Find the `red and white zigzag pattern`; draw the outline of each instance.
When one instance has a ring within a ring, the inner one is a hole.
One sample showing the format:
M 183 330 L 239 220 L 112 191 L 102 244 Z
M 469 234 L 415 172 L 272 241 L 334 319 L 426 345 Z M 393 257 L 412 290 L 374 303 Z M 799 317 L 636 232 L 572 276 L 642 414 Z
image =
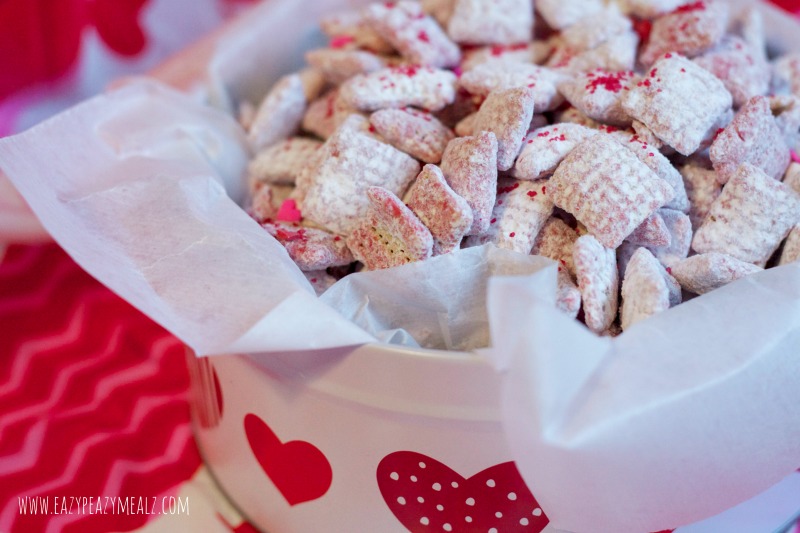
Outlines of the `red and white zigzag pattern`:
M 119 496 L 151 498 L 168 494 L 192 475 L 201 463 L 190 431 L 187 395 L 189 386 L 182 344 L 87 275 L 54 245 L 27 247 L 12 247 L 0 267 L 0 484 L 0 532 L 59 531 L 131 531 L 143 525 L 150 517 L 141 515 L 91 515 L 19 516 L 18 498 L 26 496 L 91 497 Z

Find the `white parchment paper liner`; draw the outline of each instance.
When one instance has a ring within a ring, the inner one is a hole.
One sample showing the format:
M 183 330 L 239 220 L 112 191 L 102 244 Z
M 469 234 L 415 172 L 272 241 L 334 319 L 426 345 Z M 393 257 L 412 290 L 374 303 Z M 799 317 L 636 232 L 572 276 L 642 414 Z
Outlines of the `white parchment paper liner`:
M 240 195 L 240 177 L 247 155 L 241 131 L 232 120 L 156 84 L 136 84 L 97 98 L 20 136 L 0 141 L 0 164 L 54 237 L 86 270 L 202 354 L 255 353 L 318 350 L 373 342 L 378 338 L 463 348 L 481 345 L 489 319 L 493 347 L 483 351 L 505 376 L 504 414 L 507 437 L 522 474 L 557 529 L 590 532 L 652 531 L 687 523 L 714 514 L 767 488 L 800 465 L 800 266 L 792 265 L 768 271 L 694 300 L 639 324 L 615 340 L 598 338 L 553 309 L 555 270 L 535 257 L 509 262 L 507 252 L 484 248 L 389 272 L 375 272 L 350 278 L 319 299 L 280 245 L 256 225 L 230 198 Z M 286 18 L 276 26 L 308 28 L 310 18 L 290 0 L 268 2 Z M 230 104 L 231 88 L 247 69 L 238 63 L 226 81 L 224 72 L 212 72 L 219 104 Z M 257 38 L 242 25 L 235 54 L 227 51 L 228 62 Z M 473 289 L 492 273 L 533 275 L 490 280 L 488 294 Z M 404 334 L 391 319 L 405 313 L 411 319 Z M 351 2 L 328 0 L 315 5 L 326 11 Z M 414 302 L 422 311 L 410 311 L 401 304 L 415 290 Z M 449 284 L 448 280 L 470 280 L 464 293 Z M 281 41 L 273 20 L 269 39 Z

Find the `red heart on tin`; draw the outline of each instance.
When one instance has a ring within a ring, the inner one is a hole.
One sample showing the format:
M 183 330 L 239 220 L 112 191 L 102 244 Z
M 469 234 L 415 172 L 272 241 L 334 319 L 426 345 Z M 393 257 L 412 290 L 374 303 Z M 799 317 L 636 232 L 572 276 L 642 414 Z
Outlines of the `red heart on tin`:
M 332 483 L 332 470 L 330 464 L 323 453 L 309 442 L 298 440 L 282 443 L 268 425 L 255 414 L 246 414 L 244 421 L 245 432 L 251 449 L 263 470 L 291 506 L 320 498 L 326 493 Z
M 549 521 L 521 477 L 514 463 L 508 462 L 492 466 L 466 479 L 443 463 L 422 454 L 410 451 L 398 451 L 385 456 L 377 468 L 378 485 L 384 500 L 397 519 L 411 532 L 476 531 L 516 531 L 534 533 L 542 531 Z

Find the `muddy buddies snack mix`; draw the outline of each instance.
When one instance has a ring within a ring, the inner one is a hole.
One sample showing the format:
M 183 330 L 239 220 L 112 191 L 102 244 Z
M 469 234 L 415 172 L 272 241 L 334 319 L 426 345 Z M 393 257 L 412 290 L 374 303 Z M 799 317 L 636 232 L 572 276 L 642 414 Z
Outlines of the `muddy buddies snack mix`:
M 308 69 L 283 77 L 261 102 L 242 102 L 254 156 L 249 168 L 252 216 L 278 241 L 321 291 L 348 272 L 393 267 L 489 243 L 524 255 L 539 254 L 558 262 L 556 307 L 600 335 L 614 335 L 680 303 L 683 295 L 701 295 L 767 268 L 800 260 L 800 109 L 800 54 L 768 60 L 764 28 L 757 10 L 735 11 L 723 0 L 621 0 L 617 2 L 551 0 L 407 0 L 379 3 L 327 18 L 322 25 L 330 45 L 307 52 Z

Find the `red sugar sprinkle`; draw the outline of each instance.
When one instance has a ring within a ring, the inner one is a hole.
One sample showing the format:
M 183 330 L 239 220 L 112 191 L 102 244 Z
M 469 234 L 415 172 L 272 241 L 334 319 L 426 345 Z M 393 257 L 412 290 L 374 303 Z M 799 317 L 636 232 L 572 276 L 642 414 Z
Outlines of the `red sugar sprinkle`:
M 509 237 L 514 238 L 515 236 L 515 232 L 511 232 L 509 235 Z
M 315 283 L 317 282 L 317 278 L 311 278 L 311 283 Z
M 496 218 L 492 218 L 490 222 L 492 224 L 494 224 L 496 222 Z
M 643 43 L 647 41 L 651 32 L 652 26 L 652 22 L 647 19 L 638 19 L 634 18 L 633 21 L 633 28 L 635 32 L 639 35 L 640 41 Z
M 355 40 L 353 36 L 347 35 L 341 35 L 331 39 L 330 43 L 330 47 L 336 49 L 341 48 L 351 43 Z
M 334 237 L 334 241 L 340 241 L 341 239 L 341 237 L 337 235 L 337 236 Z
M 793 150 L 790 151 L 791 159 L 793 162 L 800 163 L 800 156 Z
M 672 271 L 670 267 L 667 267 L 666 269 L 667 273 L 671 275 L 672 273 Z
M 385 7 L 390 8 L 390 9 L 395 7 L 396 6 L 396 2 L 386 2 L 384 3 Z
M 649 157 L 653 157 L 654 155 L 653 151 L 652 153 L 651 151 L 648 155 Z
M 695 2 L 683 5 L 674 10 L 673 13 L 684 13 L 699 10 L 704 10 L 706 7 L 705 2 L 701 1 Z
M 415 65 L 406 65 L 404 66 L 400 66 L 392 68 L 392 72 L 399 74 L 403 74 L 412 77 L 416 75 L 419 71 L 419 66 Z
M 595 77 L 584 87 L 592 94 L 594 94 L 598 87 L 602 87 L 607 91 L 616 93 L 623 89 L 622 83 L 628 76 L 628 72 L 619 72 L 615 73 L 609 73 Z
M 536 191 L 528 191 L 527 194 L 527 195 L 532 198 L 538 195 Z
M 670 54 L 669 52 L 664 55 L 664 58 L 671 58 L 673 57 L 671 53 Z
M 653 68 L 650 72 L 650 77 L 656 77 L 657 69 L 658 68 Z
M 281 205 L 276 216 L 276 220 L 291 222 L 299 222 L 302 218 L 301 212 L 298 208 L 294 199 L 286 199 Z
M 565 141 L 567 140 L 565 134 L 561 134 L 560 136 L 551 138 L 550 137 L 549 142 L 558 141 Z
M 681 68 L 680 71 L 684 73 L 686 72 L 685 68 Z
M 542 189 L 542 193 L 545 194 L 546 194 L 546 186 L 543 186 Z
M 420 30 L 417 37 L 421 41 L 428 43 L 430 42 L 430 39 L 428 35 L 424 30 Z
M 545 137 L 549 136 L 550 132 L 551 131 L 545 131 L 538 134 L 537 133 L 537 137 Z

